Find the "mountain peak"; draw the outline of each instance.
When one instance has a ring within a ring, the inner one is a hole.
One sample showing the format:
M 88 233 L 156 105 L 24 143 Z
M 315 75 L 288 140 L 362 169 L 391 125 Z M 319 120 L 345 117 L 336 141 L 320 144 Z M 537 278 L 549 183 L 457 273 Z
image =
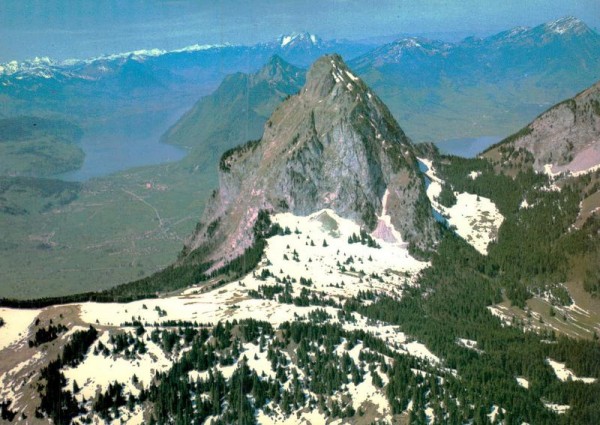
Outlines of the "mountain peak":
M 394 41 L 394 44 L 405 48 L 416 48 L 421 47 L 421 43 L 419 43 L 419 40 L 415 37 L 407 37 L 409 38 L 405 38 Z
M 289 34 L 280 36 L 278 39 L 279 46 L 282 48 L 289 48 L 294 47 L 300 45 L 310 45 L 315 46 L 321 44 L 322 40 L 317 36 L 308 32 L 301 32 L 297 33 L 296 32 Z
M 210 261 L 215 269 L 240 256 L 253 242 L 253 227 L 261 210 L 277 213 L 284 212 L 305 216 L 323 209 L 330 209 L 342 217 L 353 221 L 367 230 L 402 235 L 394 240 L 400 244 L 407 242 L 424 250 L 430 249 L 437 239 L 433 216 L 419 213 L 431 211 L 424 196 L 425 189 L 417 168 L 414 148 L 387 108 L 363 82 L 352 74 L 340 56 L 336 54 L 322 57 L 311 66 L 304 87 L 297 95 L 291 96 L 277 107 L 266 124 L 262 138 L 226 152 L 220 160 L 220 187 L 208 204 L 196 233 L 187 245 L 189 252 L 198 249 L 206 254 L 202 261 Z M 383 217 L 391 217 L 388 224 Z
M 294 66 L 282 59 L 279 55 L 275 54 L 269 60 L 258 72 L 256 75 L 261 81 L 278 82 L 289 80 L 295 81 L 299 80 L 304 71 Z
M 277 75 L 281 73 L 285 69 L 291 66 L 290 64 L 283 60 L 280 56 L 275 54 L 269 60 L 259 72 L 259 74 L 265 74 L 271 76 Z
M 360 79 L 352 74 L 340 55 L 336 54 L 322 56 L 316 61 L 310 69 L 307 76 L 307 81 L 304 90 L 307 93 L 320 97 L 324 97 L 330 94 L 336 88 L 352 91 L 359 86 Z
M 576 34 L 582 34 L 589 31 L 589 27 L 581 20 L 575 17 L 571 16 L 567 16 L 552 22 L 550 22 L 544 25 L 544 29 L 548 32 L 559 34 L 571 33 Z

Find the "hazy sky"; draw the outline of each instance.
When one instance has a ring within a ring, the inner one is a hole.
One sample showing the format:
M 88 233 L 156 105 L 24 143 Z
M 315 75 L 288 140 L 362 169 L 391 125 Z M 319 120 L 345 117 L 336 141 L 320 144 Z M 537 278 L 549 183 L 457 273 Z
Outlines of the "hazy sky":
M 0 0 L 0 62 L 29 59 L 38 56 L 48 56 L 58 59 L 87 57 L 146 48 L 174 49 L 197 43 L 204 44 L 225 43 L 248 44 L 275 39 L 279 34 L 307 30 L 325 39 L 336 38 L 357 39 L 402 33 L 443 35 L 447 38 L 468 35 L 486 35 L 518 25 L 532 26 L 568 15 L 572 15 L 582 19 L 593 28 L 600 28 L 600 0 L 380 0 L 376 1 L 356 0 L 284 0 L 276 1 L 254 0 Z

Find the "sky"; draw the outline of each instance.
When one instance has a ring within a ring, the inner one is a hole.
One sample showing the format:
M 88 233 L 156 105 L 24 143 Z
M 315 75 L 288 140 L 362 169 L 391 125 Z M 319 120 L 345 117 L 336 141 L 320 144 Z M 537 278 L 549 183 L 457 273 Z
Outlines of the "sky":
M 92 57 L 141 49 L 157 48 L 171 50 L 194 44 L 250 44 L 274 40 L 280 35 L 300 31 L 308 31 L 326 39 L 340 38 L 361 39 L 399 34 L 423 35 L 450 40 L 472 35 L 484 36 L 517 26 L 533 26 L 565 16 L 576 16 L 597 30 L 600 26 L 600 0 L 328 0 L 311 1 L 303 0 L 73 0 L 1 0 L 0 13 L 0 63 L 16 60 L 20 61 L 40 56 L 47 56 L 57 60 Z

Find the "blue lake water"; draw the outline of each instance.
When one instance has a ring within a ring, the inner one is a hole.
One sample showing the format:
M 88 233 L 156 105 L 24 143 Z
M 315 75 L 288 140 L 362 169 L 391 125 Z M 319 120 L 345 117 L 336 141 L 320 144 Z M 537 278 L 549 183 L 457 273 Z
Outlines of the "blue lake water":
M 161 135 L 184 113 L 182 109 L 169 114 L 141 114 L 113 119 L 92 128 L 84 129 L 84 134 L 80 144 L 86 155 L 81 169 L 52 177 L 70 181 L 84 181 L 94 178 L 103 176 L 134 167 L 177 161 L 183 158 L 187 152 L 183 149 L 159 142 Z
M 435 144 L 442 154 L 453 155 L 469 158 L 472 158 L 490 146 L 500 141 L 504 137 L 498 136 L 481 136 L 483 137 L 452 139 L 435 142 Z

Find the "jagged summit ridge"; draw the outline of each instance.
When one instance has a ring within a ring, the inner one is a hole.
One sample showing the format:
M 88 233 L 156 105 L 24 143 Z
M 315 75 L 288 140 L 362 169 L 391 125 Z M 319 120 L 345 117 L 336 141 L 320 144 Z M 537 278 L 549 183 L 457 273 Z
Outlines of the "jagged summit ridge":
M 314 98 L 319 97 L 324 98 L 330 94 L 334 89 L 352 91 L 355 87 L 362 91 L 366 88 L 363 84 L 359 86 L 360 79 L 350 72 L 339 55 L 330 55 L 322 58 L 315 62 L 309 71 L 307 77 L 307 82 L 303 90 L 305 94 Z
M 330 55 L 318 59 L 308 73 L 306 83 L 299 93 L 280 104 L 268 121 L 261 139 L 226 152 L 220 162 L 220 187 L 208 204 L 201 221 L 200 231 L 189 240 L 188 249 L 193 250 L 200 247 L 217 266 L 240 255 L 253 242 L 252 228 L 260 210 L 306 215 L 328 208 L 371 231 L 375 229 L 382 212 L 384 195 L 386 200 L 386 215 L 391 216 L 391 224 L 401 235 L 402 241 L 426 250 L 434 244 L 437 236 L 423 182 L 417 168 L 412 144 L 392 117 L 388 109 L 366 85 L 350 71 L 339 55 Z

